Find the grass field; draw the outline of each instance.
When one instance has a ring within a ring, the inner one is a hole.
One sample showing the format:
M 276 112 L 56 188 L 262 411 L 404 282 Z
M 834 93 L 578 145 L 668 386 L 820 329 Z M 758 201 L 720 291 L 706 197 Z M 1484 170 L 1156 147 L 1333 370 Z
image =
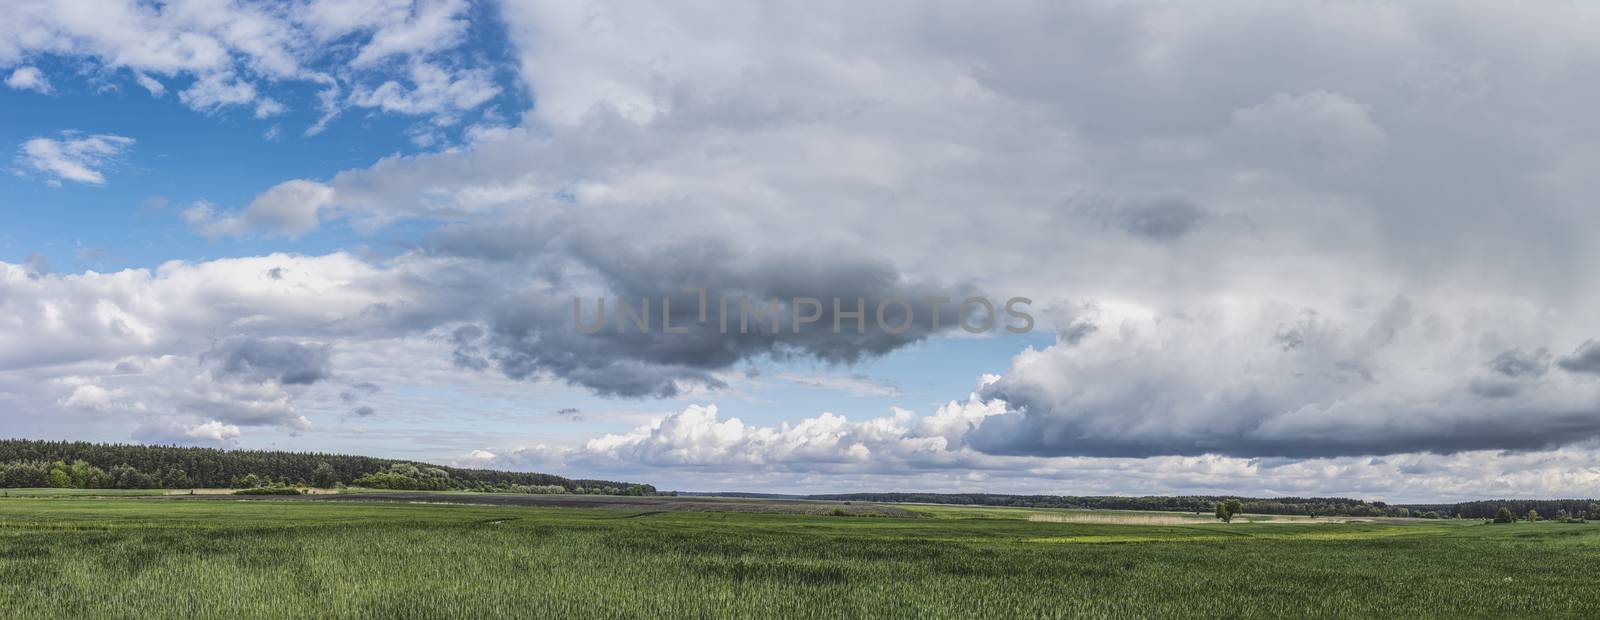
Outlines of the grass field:
M 38 497 L 0 498 L 0 607 L 6 617 L 907 617 L 1371 617 L 1594 617 L 1600 613 L 1600 525 L 1551 523 L 1496 525 L 1467 522 L 1153 524 L 1030 521 L 1034 515 L 1073 511 L 900 506 L 916 516 L 898 518 L 793 514 L 777 503 L 769 510 L 718 512 L 676 510 L 672 499 L 654 505 L 583 508 L 426 504 L 382 501 Z

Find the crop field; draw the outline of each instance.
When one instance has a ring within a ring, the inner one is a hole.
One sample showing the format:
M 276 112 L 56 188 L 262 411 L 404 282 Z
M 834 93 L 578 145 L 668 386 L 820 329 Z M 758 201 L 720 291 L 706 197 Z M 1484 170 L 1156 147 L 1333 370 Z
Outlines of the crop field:
M 83 497 L 15 492 L 0 500 L 0 606 L 6 617 L 868 617 L 1492 617 L 1596 617 L 1600 610 L 1600 525 L 1549 522 L 1488 525 L 1478 521 L 1167 523 L 1174 513 L 1123 513 L 1127 522 L 1049 521 L 1037 517 L 1076 511 L 767 501 L 707 500 L 700 498 L 619 498 L 582 504 L 484 505 L 489 496 L 442 494 L 434 498 L 318 498 L 243 500 L 225 497 Z

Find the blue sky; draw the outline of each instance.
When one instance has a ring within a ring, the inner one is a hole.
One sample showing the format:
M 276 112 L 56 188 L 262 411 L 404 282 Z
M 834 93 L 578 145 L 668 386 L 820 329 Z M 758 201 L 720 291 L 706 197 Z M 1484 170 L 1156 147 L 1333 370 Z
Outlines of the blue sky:
M 686 4 L 459 0 L 67 1 L 18 3 L 0 28 L 0 217 L 0 435 L 347 452 L 651 482 L 662 488 L 780 491 L 884 490 L 1332 495 L 1415 501 L 1484 496 L 1581 496 L 1600 483 L 1600 329 L 1592 280 L 1594 121 L 1593 40 L 1580 7 L 1552 7 L 1505 16 L 1494 2 L 1404 6 L 1302 3 L 1289 12 L 1246 1 L 1210 6 L 1069 2 L 1046 6 Z M 570 323 L 572 299 L 679 296 L 684 286 L 735 299 L 1030 299 L 1031 333 L 970 335 L 919 310 L 909 332 L 832 333 L 818 326 L 772 333 L 582 334 Z

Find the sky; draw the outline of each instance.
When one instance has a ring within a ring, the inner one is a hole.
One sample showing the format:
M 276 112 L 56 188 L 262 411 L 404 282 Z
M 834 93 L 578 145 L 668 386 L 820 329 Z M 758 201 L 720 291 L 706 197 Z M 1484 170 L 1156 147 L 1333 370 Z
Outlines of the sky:
M 1592 497 L 1600 492 L 1600 302 L 1595 287 L 1600 116 L 1600 9 L 1578 3 L 1422 2 L 776 2 L 20 0 L 0 28 L 0 274 L 0 436 L 336 452 L 654 483 L 661 490 L 791 492 L 884 491 L 1338 496 L 1416 502 L 1492 497 Z M 831 306 L 813 323 L 742 333 L 695 320 L 700 291 L 712 300 L 863 300 L 869 328 L 834 332 Z M 967 331 L 913 303 L 907 330 L 880 330 L 870 311 L 888 300 L 1025 298 L 1032 329 Z M 670 299 L 677 333 L 581 329 L 573 311 L 646 299 Z

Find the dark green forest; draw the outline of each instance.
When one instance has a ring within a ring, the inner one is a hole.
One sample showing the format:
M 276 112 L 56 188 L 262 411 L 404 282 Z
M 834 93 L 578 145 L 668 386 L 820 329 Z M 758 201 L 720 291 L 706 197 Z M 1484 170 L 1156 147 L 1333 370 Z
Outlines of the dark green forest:
M 656 490 L 649 485 L 603 480 L 570 479 L 550 474 L 455 468 L 401 460 L 337 454 L 204 448 L 0 439 L 0 488 L 247 488 L 277 484 L 331 488 L 340 485 L 413 490 L 466 490 L 496 492 L 565 492 L 613 494 L 652 494 Z

